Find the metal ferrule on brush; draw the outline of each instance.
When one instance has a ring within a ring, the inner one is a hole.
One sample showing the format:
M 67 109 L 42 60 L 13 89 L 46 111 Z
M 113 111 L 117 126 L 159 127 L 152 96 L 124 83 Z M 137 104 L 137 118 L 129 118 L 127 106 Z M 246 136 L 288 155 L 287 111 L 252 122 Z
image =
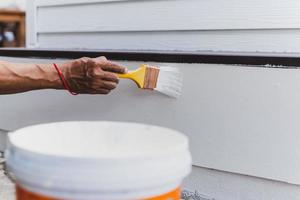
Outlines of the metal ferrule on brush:
M 156 88 L 157 84 L 157 83 L 159 72 L 160 71 L 159 68 L 152 66 L 147 66 L 146 69 L 144 83 L 143 88 L 146 89 L 152 89 L 152 90 Z

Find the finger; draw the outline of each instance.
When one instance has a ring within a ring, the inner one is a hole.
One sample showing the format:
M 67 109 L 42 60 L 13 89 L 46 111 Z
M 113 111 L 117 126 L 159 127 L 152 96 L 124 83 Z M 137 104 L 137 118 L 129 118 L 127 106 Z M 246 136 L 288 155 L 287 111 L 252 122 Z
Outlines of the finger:
M 102 79 L 107 81 L 116 82 L 114 83 L 119 83 L 119 79 L 117 75 L 113 73 L 104 71 L 104 74 Z
M 119 83 L 119 77 L 114 73 L 101 70 L 103 69 L 98 68 L 94 69 L 90 74 L 89 72 L 89 70 L 86 76 L 90 79 L 88 80 L 96 80 L 103 81 L 101 80 L 108 81 L 118 83 Z
M 116 82 L 108 81 L 101 79 L 93 79 L 90 84 L 90 88 L 94 90 L 101 89 L 106 89 L 111 90 L 116 88 L 118 84 Z
M 104 89 L 100 89 L 96 90 L 89 90 L 81 91 L 80 94 L 109 94 L 110 92 L 110 90 Z
M 114 73 L 118 73 L 122 74 L 127 72 L 127 68 L 117 63 L 109 61 L 105 61 L 105 62 L 98 63 L 100 64 L 102 69 L 105 71 L 113 72 Z
M 94 94 L 109 94 L 111 90 L 101 88 L 95 91 L 94 90 Z
M 111 90 L 115 89 L 117 87 L 117 83 L 108 81 L 103 81 L 102 84 L 103 86 L 100 88 Z
M 103 80 L 94 80 L 91 84 L 91 88 L 95 89 L 93 90 L 101 89 L 105 89 L 112 90 L 116 88 L 117 87 L 117 83 Z

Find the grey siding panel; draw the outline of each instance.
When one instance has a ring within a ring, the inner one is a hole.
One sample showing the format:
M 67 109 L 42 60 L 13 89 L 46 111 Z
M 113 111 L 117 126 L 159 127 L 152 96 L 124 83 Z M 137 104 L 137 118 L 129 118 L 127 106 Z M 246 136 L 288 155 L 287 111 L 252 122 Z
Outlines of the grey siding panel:
M 249 31 L 245 30 L 234 30 L 232 31 L 163 31 L 145 32 L 141 31 L 135 32 L 117 32 L 69 33 L 55 33 L 39 34 L 39 44 L 41 47 L 58 48 L 74 48 L 97 49 L 132 50 L 169 50 L 192 51 L 206 50 L 211 51 L 250 51 L 255 52 L 259 51 L 264 52 L 272 52 L 276 51 L 287 52 L 300 52 L 300 30 L 253 30 Z
M 272 3 L 268 1 L 254 0 L 228 0 L 225 2 L 221 0 L 202 1 L 196 0 L 147 0 L 139 1 L 122 1 L 116 2 L 114 1 L 109 3 L 100 1 L 97 3 L 89 4 L 53 6 L 46 7 L 42 6 L 38 7 L 37 16 L 37 24 L 39 32 L 73 32 L 82 31 L 86 32 L 101 31 L 112 31 L 167 30 L 204 30 L 249 29 L 269 29 L 292 28 L 299 28 L 300 20 L 300 15 L 299 11 L 300 3 L 296 0 L 277 0 Z
M 300 52 L 299 45 L 300 11 L 300 2 L 296 0 L 277 0 L 273 2 L 257 0 L 230 0 L 226 1 L 220 0 L 203 1 L 195 0 L 81 0 L 54 1 L 48 0 L 28 0 L 30 11 L 28 18 L 28 46 L 35 47 L 91 48 L 110 49 L 158 50 L 221 51 L 268 52 Z

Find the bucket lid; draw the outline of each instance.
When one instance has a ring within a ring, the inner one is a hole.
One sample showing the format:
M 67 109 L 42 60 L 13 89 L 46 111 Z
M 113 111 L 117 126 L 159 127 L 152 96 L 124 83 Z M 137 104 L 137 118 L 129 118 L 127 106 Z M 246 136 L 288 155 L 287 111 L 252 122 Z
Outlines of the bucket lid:
M 177 184 L 189 173 L 191 168 L 191 158 L 188 146 L 188 140 L 186 136 L 176 131 L 170 129 L 142 124 L 118 122 L 65 122 L 37 125 L 21 129 L 9 134 L 9 142 L 8 149 L 6 153 L 7 165 L 18 181 L 25 186 L 39 188 L 43 190 L 49 190 L 82 191 L 88 192 L 95 191 L 118 191 L 137 190 L 145 188 L 153 188 L 176 182 Z

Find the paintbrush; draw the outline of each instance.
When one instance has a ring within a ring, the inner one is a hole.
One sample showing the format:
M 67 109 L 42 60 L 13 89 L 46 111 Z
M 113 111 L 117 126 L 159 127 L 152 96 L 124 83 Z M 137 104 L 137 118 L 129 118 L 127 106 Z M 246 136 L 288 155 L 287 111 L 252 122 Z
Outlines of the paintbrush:
M 178 68 L 172 67 L 159 67 L 151 66 L 143 64 L 137 70 L 131 71 L 125 74 L 118 74 L 119 79 L 120 78 L 130 79 L 132 80 L 136 83 L 139 88 L 151 90 L 155 90 L 164 94 L 172 97 L 177 98 L 181 95 L 182 89 L 182 75 L 179 70 Z

